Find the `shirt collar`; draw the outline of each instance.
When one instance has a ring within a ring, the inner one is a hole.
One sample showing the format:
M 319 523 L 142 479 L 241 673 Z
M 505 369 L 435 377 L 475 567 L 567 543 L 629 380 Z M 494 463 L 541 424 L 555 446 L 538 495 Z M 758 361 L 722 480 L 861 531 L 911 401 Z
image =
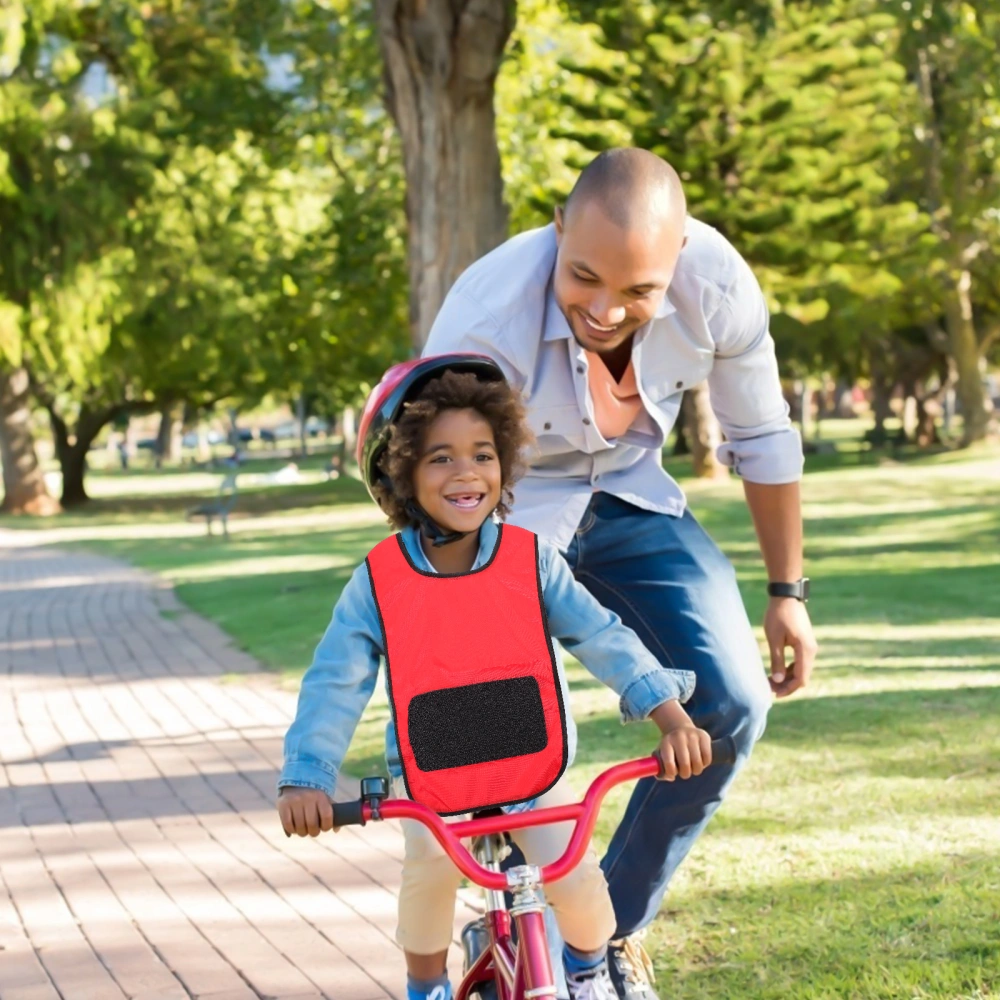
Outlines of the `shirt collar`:
M 550 279 L 547 290 L 545 306 L 545 314 L 543 330 L 543 340 L 547 342 L 570 339 L 572 335 L 570 327 L 555 298 L 552 280 Z
M 669 286 L 657 310 L 654 315 L 654 319 L 661 319 L 676 312 L 676 307 L 670 297 L 671 293 L 671 289 Z
M 495 549 L 498 532 L 498 524 L 492 515 L 484 522 L 479 531 L 479 548 L 472 570 L 479 569 L 488 562 Z M 425 554 L 419 535 L 418 529 L 409 525 L 402 529 L 401 534 L 405 546 L 416 568 L 425 572 L 437 573 Z

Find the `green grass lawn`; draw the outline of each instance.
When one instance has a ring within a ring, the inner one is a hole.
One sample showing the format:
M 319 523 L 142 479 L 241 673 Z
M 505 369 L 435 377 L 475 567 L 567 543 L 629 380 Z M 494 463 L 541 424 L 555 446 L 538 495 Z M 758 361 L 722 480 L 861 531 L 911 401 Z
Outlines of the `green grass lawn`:
M 663 996 L 678 998 L 1000 998 L 1000 451 L 984 449 L 891 461 L 861 450 L 811 457 L 805 483 L 808 572 L 815 582 L 811 610 L 822 648 L 817 670 L 809 690 L 774 706 L 766 735 L 717 817 L 682 868 L 650 935 Z M 166 575 L 187 604 L 219 622 L 239 643 L 294 682 L 307 663 L 345 579 L 385 530 L 355 480 L 253 489 L 240 499 L 247 517 L 229 542 L 178 533 L 188 489 L 163 473 L 162 489 L 133 498 L 121 491 L 84 513 L 44 523 L 0 521 L 0 526 L 31 530 L 38 540 L 91 546 Z M 573 706 L 580 730 L 580 753 L 572 778 L 579 789 L 609 763 L 648 753 L 655 743 L 651 725 L 619 726 L 613 697 L 570 660 Z M 739 486 L 686 483 L 693 510 L 734 561 L 753 621 L 761 618 L 763 575 Z M 379 769 L 386 703 L 379 695 L 358 731 L 349 765 L 357 774 Z M 623 790 L 608 799 L 597 833 L 605 844 L 628 795 Z

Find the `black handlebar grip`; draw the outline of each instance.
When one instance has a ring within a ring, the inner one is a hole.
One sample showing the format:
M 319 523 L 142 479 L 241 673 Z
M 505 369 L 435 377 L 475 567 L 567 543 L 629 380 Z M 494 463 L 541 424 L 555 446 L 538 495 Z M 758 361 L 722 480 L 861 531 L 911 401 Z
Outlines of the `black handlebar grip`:
M 338 828 L 350 825 L 365 825 L 363 814 L 363 802 L 359 800 L 333 803 L 333 825 Z
M 735 764 L 737 755 L 737 748 L 734 740 L 730 735 L 711 742 L 712 766 L 720 764 Z M 660 762 L 660 777 L 663 773 L 663 764 L 658 747 L 654 754 Z
M 737 757 L 737 749 L 735 741 L 730 735 L 716 740 L 713 740 L 711 744 L 712 764 L 735 764 Z

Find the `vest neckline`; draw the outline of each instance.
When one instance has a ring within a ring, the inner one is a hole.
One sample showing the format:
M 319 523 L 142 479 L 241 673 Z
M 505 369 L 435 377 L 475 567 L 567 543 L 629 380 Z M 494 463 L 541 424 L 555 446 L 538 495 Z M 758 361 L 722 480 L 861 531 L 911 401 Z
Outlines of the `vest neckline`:
M 401 531 L 396 534 L 396 540 L 407 563 L 413 571 L 424 577 L 432 579 L 449 579 L 466 577 L 478 574 L 490 568 L 498 554 L 503 535 L 504 524 L 497 525 L 497 537 L 492 551 L 489 558 L 482 566 L 463 573 L 440 573 L 423 570 L 416 566 L 403 540 Z M 418 544 L 421 544 L 418 535 Z

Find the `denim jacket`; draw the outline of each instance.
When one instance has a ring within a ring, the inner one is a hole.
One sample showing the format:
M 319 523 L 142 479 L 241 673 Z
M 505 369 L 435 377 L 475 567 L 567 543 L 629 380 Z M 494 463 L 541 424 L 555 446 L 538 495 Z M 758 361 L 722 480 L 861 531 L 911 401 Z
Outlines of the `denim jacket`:
M 332 620 L 316 650 L 312 664 L 303 677 L 295 719 L 284 741 L 284 765 L 277 784 L 320 789 L 333 796 L 339 770 L 359 721 L 377 683 L 384 648 L 366 563 L 354 571 L 334 609 Z M 617 615 L 603 607 L 574 577 L 564 558 L 553 546 L 539 540 L 539 569 L 544 604 L 551 636 L 576 657 L 595 677 L 619 694 L 622 722 L 646 719 L 655 708 L 669 700 L 687 701 L 693 692 L 696 678 L 691 671 L 664 668 Z M 489 518 L 480 529 L 479 549 L 473 570 L 488 562 L 499 536 L 496 522 Z M 418 532 L 409 526 L 402 531 L 402 540 L 416 567 L 428 572 L 435 572 L 423 551 Z M 386 759 L 391 776 L 402 775 L 393 721 L 386 728 Z M 559 647 L 553 643 L 564 706 L 569 706 L 568 688 Z M 576 727 L 567 709 L 568 763 L 572 763 L 577 743 Z

